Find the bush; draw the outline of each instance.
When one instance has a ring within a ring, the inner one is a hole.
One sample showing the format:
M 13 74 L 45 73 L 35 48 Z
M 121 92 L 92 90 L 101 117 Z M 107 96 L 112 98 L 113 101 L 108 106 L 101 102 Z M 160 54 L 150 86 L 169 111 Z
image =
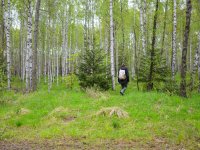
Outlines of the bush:
M 105 55 L 104 51 L 98 48 L 97 49 L 98 45 L 96 48 L 89 50 L 91 49 L 88 49 L 84 52 L 82 53 L 81 58 L 82 62 L 80 64 L 79 69 L 79 73 L 78 75 L 80 83 L 79 81 L 79 83 L 81 87 L 85 89 L 88 87 L 92 87 L 96 86 L 104 90 L 108 90 L 110 86 L 110 78 L 107 77 L 110 76 L 106 74 L 110 71 L 108 71 L 104 61 L 105 57 Z
M 163 90 L 165 92 L 169 93 L 170 95 L 179 94 L 179 86 L 177 82 L 171 79 L 172 80 L 168 80 L 168 82 L 166 82 L 164 87 Z
M 65 78 L 64 76 L 64 80 L 66 84 L 66 86 L 67 88 L 72 89 L 76 86 L 75 85 L 78 81 L 77 76 L 74 74 L 68 74 Z
M 163 86 L 162 88 L 160 85 L 164 83 L 164 84 L 168 84 L 169 80 L 168 78 L 170 75 L 170 70 L 168 66 L 167 67 L 165 58 L 161 57 L 160 55 L 160 51 L 159 49 L 155 49 L 155 52 L 154 57 L 152 61 L 153 61 L 152 72 L 152 81 L 151 81 L 153 85 L 154 89 L 161 90 L 162 90 Z M 142 57 L 140 61 L 139 71 L 137 72 L 138 76 L 138 82 L 140 82 L 145 83 L 146 89 L 148 89 L 148 85 L 150 81 L 149 77 L 150 71 L 151 60 L 150 49 L 147 53 L 147 55 Z M 157 84 L 158 86 L 156 86 Z

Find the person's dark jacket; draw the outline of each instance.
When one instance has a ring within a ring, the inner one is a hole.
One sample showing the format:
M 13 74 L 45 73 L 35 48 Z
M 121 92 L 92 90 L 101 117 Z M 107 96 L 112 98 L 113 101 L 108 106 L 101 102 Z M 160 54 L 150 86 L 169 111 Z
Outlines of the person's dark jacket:
M 118 82 L 121 84 L 127 84 L 129 81 L 129 76 L 128 69 L 126 67 L 122 67 L 119 69 L 124 70 L 125 70 L 126 78 L 125 80 L 120 80 L 118 77 Z M 119 71 L 118 72 L 119 74 Z

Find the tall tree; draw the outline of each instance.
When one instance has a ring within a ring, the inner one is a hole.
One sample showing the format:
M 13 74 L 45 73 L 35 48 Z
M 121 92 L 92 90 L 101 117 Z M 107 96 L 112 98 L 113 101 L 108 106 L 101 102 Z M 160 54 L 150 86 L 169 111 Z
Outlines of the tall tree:
M 157 0 L 156 3 L 155 15 L 154 16 L 153 29 L 152 46 L 150 54 L 151 54 L 150 59 L 150 67 L 148 80 L 147 89 L 149 91 L 153 89 L 153 74 L 155 70 L 154 71 L 155 59 L 155 51 L 156 35 L 156 30 L 157 20 L 158 12 L 159 0 Z
M 163 54 L 164 48 L 165 38 L 166 34 L 165 36 L 166 30 L 167 17 L 168 7 L 168 0 L 167 0 L 165 6 L 165 10 L 164 8 L 165 11 L 164 22 L 163 31 L 162 40 L 161 53 L 161 57 Z
M 187 58 L 187 53 L 188 41 L 190 29 L 190 25 L 191 15 L 192 7 L 191 0 L 187 0 L 186 3 L 187 1 L 186 6 L 187 4 L 186 13 L 186 23 L 184 35 L 183 44 L 182 56 L 181 71 L 181 78 L 180 91 L 180 95 L 183 97 L 187 97 L 186 88 L 186 78 L 187 62 L 186 64 Z
M 143 53 L 146 54 L 146 35 L 145 37 L 146 33 L 146 0 L 144 1 L 145 0 L 140 0 L 140 28 L 141 32 L 142 46 Z
M 193 90 L 194 82 L 195 77 L 194 76 L 197 70 L 198 70 L 198 66 L 200 53 L 200 31 L 197 36 L 198 36 L 198 43 L 195 54 L 194 59 L 194 60 L 191 73 L 191 84 L 190 82 L 191 85 L 190 90 L 192 91 Z
M 10 46 L 11 48 L 10 41 L 10 28 L 11 24 L 10 11 L 10 0 L 7 1 L 7 11 L 6 8 L 4 1 L 5 0 L 2 0 L 3 13 L 4 15 L 3 14 L 4 21 L 4 25 L 6 36 L 6 50 L 7 66 L 7 87 L 9 91 L 11 87 L 11 61 Z
M 176 37 L 177 23 L 176 7 L 177 6 L 176 1 L 177 0 L 173 0 L 173 28 L 172 43 L 172 61 L 171 65 L 172 75 L 172 79 L 174 80 L 176 68 L 176 57 L 177 53 L 176 46 Z
M 33 68 L 32 77 L 32 81 L 33 85 L 32 90 L 35 91 L 37 87 L 37 69 L 36 71 L 37 67 L 37 49 L 38 45 L 37 47 L 38 43 L 38 33 L 39 17 L 39 13 L 41 0 L 37 0 L 36 5 L 35 19 L 35 23 L 34 36 L 34 41 L 33 56 Z
M 115 90 L 115 71 L 114 56 L 114 40 L 113 31 L 114 33 L 113 29 L 114 25 L 113 20 L 113 2 L 114 1 L 110 0 L 110 53 L 111 65 L 111 69 L 112 85 L 112 89 Z
M 27 54 L 26 58 L 27 56 L 26 63 L 26 91 L 29 92 L 32 87 L 32 64 L 33 60 L 32 57 L 33 53 L 32 48 L 32 10 L 31 1 L 28 1 L 28 14 L 27 29 Z
M 120 9 L 121 19 L 122 27 L 121 25 L 122 39 L 122 62 L 124 63 L 125 58 L 124 54 L 125 56 L 125 38 L 124 27 L 124 23 L 123 10 L 123 4 L 122 0 L 120 0 Z M 117 44 L 117 41 L 116 42 Z

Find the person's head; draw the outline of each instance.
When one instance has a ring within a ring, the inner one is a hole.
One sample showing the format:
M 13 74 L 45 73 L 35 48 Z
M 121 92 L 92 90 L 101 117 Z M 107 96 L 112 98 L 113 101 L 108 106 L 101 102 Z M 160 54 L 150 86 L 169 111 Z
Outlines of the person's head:
M 121 67 L 125 67 L 125 65 L 126 64 L 122 63 Z

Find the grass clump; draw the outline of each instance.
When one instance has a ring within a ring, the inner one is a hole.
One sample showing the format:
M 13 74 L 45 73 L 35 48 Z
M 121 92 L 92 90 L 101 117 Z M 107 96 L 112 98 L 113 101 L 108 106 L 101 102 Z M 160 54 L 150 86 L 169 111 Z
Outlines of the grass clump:
M 63 107 L 64 106 L 61 106 L 56 108 L 48 114 L 48 117 L 62 118 L 63 118 L 67 115 L 69 110 L 68 109 Z
M 98 90 L 91 88 L 87 88 L 86 91 L 87 95 L 91 98 L 97 100 L 107 100 L 109 97 L 108 93 L 104 92 L 102 92 L 99 90 Z
M 18 109 L 16 113 L 20 115 L 25 115 L 30 113 L 32 111 L 26 108 L 21 108 L 19 109 Z
M 18 120 L 18 122 L 17 120 L 15 124 L 16 126 L 17 127 L 23 126 L 22 125 L 23 123 L 22 122 Z
M 106 116 L 110 116 L 108 117 L 115 116 L 119 118 L 128 118 L 129 116 L 127 112 L 122 109 L 118 107 L 106 107 L 108 108 L 103 108 L 99 111 L 97 112 L 97 116 L 101 115 Z

